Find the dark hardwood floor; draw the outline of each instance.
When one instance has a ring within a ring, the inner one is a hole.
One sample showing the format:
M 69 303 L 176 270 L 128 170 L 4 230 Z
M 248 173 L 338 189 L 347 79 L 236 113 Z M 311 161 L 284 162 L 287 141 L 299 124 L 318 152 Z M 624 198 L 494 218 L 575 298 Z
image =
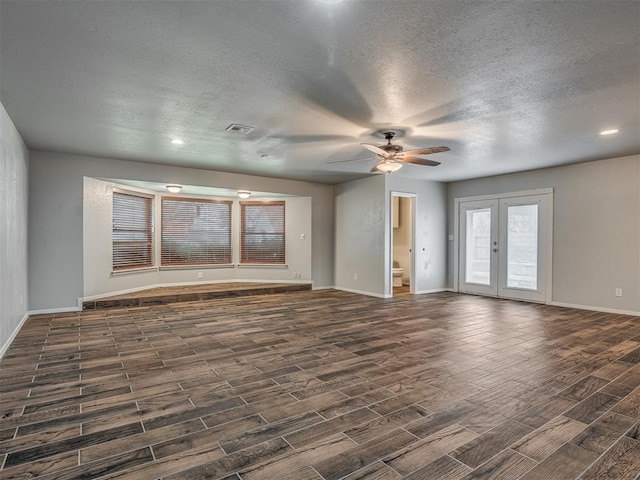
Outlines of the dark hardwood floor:
M 271 480 L 502 479 L 635 479 L 640 473 L 640 318 L 447 293 L 413 296 L 401 291 L 394 299 L 379 299 L 331 290 L 323 290 L 39 316 L 30 318 L 0 363 L 0 478 L 82 479 L 86 478 Z

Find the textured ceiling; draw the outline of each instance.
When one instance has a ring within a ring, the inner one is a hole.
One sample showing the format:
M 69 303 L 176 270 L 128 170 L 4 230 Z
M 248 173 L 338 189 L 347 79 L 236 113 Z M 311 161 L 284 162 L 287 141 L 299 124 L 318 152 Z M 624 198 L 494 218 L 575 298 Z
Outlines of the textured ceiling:
M 359 143 L 383 143 L 375 133 L 388 127 L 400 130 L 398 142 L 406 148 L 446 145 L 452 150 L 429 157 L 443 163 L 438 167 L 406 166 L 394 175 L 449 181 L 640 153 L 640 2 L 603 0 L 553 1 L 487 1 L 329 0 L 105 1 L 0 1 L 0 99 L 30 148 L 333 183 L 367 175 L 375 161 L 326 162 L 369 157 Z M 224 131 L 231 122 L 254 126 L 255 130 L 245 135 Z M 620 128 L 619 134 L 603 138 L 598 132 L 606 128 Z M 169 141 L 178 136 L 185 144 L 177 147 Z

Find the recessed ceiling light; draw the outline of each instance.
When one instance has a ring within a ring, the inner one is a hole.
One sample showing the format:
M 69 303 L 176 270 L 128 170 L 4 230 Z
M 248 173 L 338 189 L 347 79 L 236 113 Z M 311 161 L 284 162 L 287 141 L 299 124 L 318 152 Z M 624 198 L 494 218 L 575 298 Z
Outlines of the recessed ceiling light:
M 172 193 L 177 193 L 181 191 L 182 187 L 183 186 L 172 184 L 166 186 L 167 190 Z
M 607 129 L 609 130 L 604 130 L 600 132 L 600 135 L 610 135 L 618 133 L 620 131 L 617 129 Z
M 184 141 L 178 138 L 175 138 L 171 140 L 171 144 L 172 143 L 176 145 L 183 145 L 184 143 Z

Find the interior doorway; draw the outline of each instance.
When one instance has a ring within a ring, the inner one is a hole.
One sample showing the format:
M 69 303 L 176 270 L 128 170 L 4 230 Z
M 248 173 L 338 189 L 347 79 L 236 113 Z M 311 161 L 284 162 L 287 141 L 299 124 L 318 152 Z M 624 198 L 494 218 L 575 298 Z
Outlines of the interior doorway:
M 415 293 L 415 263 L 414 259 L 415 229 L 415 194 L 410 194 L 398 192 L 392 192 L 391 227 L 391 250 L 389 271 L 391 276 L 390 286 L 390 294 L 404 292 Z

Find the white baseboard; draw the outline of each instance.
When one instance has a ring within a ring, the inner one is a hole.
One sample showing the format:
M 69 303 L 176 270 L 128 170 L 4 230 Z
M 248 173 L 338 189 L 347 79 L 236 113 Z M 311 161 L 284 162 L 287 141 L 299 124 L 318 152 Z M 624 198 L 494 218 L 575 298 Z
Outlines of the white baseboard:
M 434 293 L 449 292 L 453 292 L 454 290 L 450 288 L 435 288 L 437 289 L 433 289 L 417 291 L 416 290 L 415 294 L 429 294 Z
M 321 290 L 332 289 L 336 289 L 336 287 L 332 285 L 326 286 L 315 286 L 315 283 L 313 283 L 312 290 Z
M 313 284 L 313 280 L 292 279 L 274 280 L 252 279 L 234 279 L 229 281 L 229 280 L 221 282 L 217 281 L 214 283 L 270 283 L 293 284 L 309 284 L 309 283 Z
M 59 308 L 54 308 L 46 309 L 32 310 L 28 312 L 28 315 L 49 314 L 61 313 L 78 312 L 82 310 L 81 308 L 77 307 L 63 307 Z
M 608 308 L 604 307 L 599 307 L 584 305 L 573 304 L 561 302 L 551 302 L 547 304 L 549 305 L 570 308 L 592 311 L 596 311 L 606 313 L 610 313 L 627 315 L 636 316 L 640 316 L 640 312 L 638 311 L 625 310 Z
M 12 333 L 7 340 L 0 349 L 0 359 L 2 359 L 13 341 L 22 327 L 29 317 L 30 312 L 26 312 Z
M 380 298 L 391 298 L 391 295 L 388 295 L 371 292 L 367 291 L 363 291 L 349 288 L 341 287 L 334 286 L 333 288 L 337 290 L 358 294 L 375 297 Z

